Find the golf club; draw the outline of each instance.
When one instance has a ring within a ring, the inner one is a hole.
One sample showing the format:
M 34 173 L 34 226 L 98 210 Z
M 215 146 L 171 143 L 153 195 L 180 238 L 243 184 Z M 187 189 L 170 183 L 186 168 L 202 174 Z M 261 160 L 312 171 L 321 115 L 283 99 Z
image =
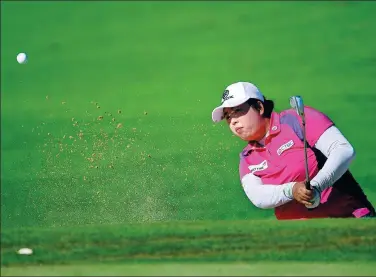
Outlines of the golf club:
M 310 180 L 308 168 L 307 148 L 306 137 L 306 126 L 303 100 L 301 96 L 293 96 L 291 97 L 290 98 L 290 105 L 297 113 L 301 118 L 302 119 L 303 131 L 304 150 L 305 160 L 305 171 L 306 179 L 305 186 L 307 190 L 312 190 L 312 188 L 310 184 Z M 311 200 L 312 206 L 305 206 L 310 210 L 311 210 L 315 208 L 319 205 L 321 200 L 321 196 L 318 190 L 314 189 L 313 191 L 314 195 L 312 202 Z
M 291 97 L 290 98 L 290 105 L 297 113 L 301 118 L 302 119 L 303 131 L 304 148 L 305 162 L 305 168 L 306 182 L 305 184 L 307 189 L 311 190 L 309 174 L 308 167 L 307 148 L 306 139 L 305 117 L 304 110 L 304 105 L 303 100 L 301 96 L 293 96 Z

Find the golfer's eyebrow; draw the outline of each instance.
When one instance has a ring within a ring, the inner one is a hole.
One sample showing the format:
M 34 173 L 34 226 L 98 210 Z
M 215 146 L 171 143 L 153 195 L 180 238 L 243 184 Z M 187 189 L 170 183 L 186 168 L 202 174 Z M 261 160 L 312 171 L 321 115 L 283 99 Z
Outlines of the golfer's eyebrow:
M 239 107 L 233 107 L 229 108 L 230 110 L 230 112 L 225 112 L 223 113 L 224 117 L 225 117 L 234 113 L 238 108 Z

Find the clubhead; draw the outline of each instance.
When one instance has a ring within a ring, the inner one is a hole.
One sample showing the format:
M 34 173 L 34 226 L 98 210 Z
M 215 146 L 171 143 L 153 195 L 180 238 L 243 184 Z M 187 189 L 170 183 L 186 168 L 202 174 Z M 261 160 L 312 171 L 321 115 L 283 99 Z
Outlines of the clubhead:
M 290 106 L 294 109 L 295 109 L 298 115 L 303 116 L 304 114 L 304 105 L 303 100 L 301 96 L 293 96 L 291 97 L 290 98 Z

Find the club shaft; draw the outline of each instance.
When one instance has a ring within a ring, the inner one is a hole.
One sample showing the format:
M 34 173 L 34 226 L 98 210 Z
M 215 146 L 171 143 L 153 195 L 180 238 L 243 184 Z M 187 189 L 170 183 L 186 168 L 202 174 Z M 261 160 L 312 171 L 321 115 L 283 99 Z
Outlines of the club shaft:
M 305 121 L 304 116 L 302 118 L 303 132 L 304 148 L 305 162 L 305 166 L 306 184 L 306 189 L 311 189 L 310 182 L 310 180 L 308 166 L 307 148 L 306 135 Z

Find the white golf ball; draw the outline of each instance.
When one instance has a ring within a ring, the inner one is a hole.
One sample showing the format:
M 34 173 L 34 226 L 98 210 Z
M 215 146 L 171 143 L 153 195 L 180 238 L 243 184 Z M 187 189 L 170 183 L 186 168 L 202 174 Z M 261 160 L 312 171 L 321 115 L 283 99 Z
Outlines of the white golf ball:
M 17 56 L 17 60 L 19 64 L 25 64 L 27 61 L 27 55 L 24 53 L 19 53 Z
M 17 253 L 23 255 L 31 255 L 33 253 L 32 249 L 28 248 L 22 248 L 18 250 Z

